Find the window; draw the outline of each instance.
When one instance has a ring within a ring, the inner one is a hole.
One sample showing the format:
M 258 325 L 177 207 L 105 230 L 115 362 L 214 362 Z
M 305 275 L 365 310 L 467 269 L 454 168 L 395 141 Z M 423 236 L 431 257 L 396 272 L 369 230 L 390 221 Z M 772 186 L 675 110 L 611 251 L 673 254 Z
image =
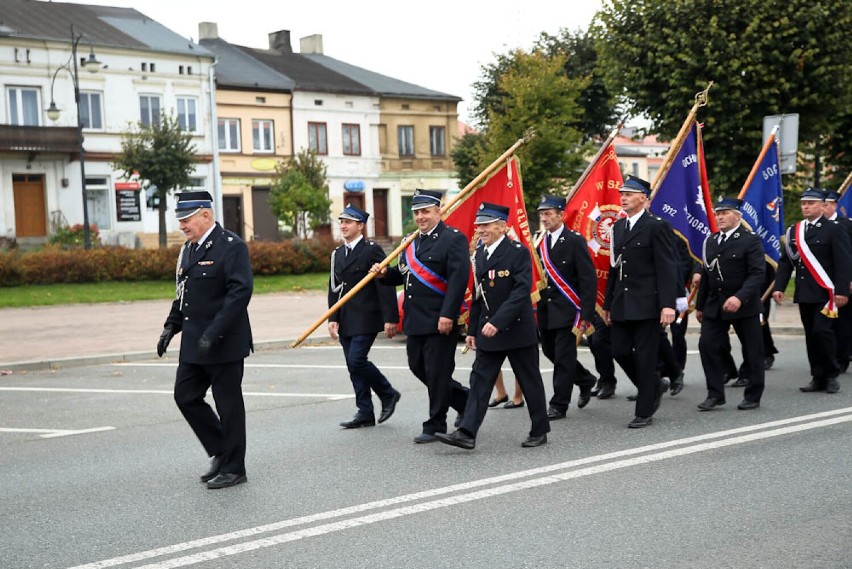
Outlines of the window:
M 327 128 L 326 123 L 320 123 L 308 122 L 309 138 L 309 148 L 318 154 L 323 155 L 328 155 L 327 138 Z
M 109 192 L 109 179 L 105 177 L 86 177 L 86 190 L 87 210 L 89 219 L 89 223 L 95 225 L 100 231 L 112 229 L 111 219 Z
M 191 132 L 197 132 L 197 101 L 195 98 L 183 97 L 177 97 L 177 107 L 178 123 L 181 130 Z
M 240 152 L 240 121 L 237 119 L 218 119 L 218 131 L 219 149 L 228 152 Z
M 40 114 L 39 91 L 38 89 L 22 87 L 11 87 L 7 89 L 9 106 L 10 124 L 22 126 L 39 126 L 40 122 L 39 118 Z
M 631 165 L 631 172 L 634 177 L 638 177 L 639 175 L 639 163 L 637 162 L 632 162 Z
M 446 156 L 445 141 L 445 127 L 439 126 L 430 126 L 430 147 L 432 156 Z
M 398 140 L 399 156 L 414 156 L 414 125 L 406 125 L 404 126 L 398 126 Z
M 343 146 L 343 155 L 353 155 L 357 156 L 361 155 L 360 142 L 360 126 L 356 124 L 342 124 Z
M 161 114 L 161 101 L 159 96 L 151 95 L 140 95 L 140 121 L 143 127 L 156 126 L 160 126 Z
M 255 119 L 252 121 L 253 141 L 253 150 L 256 152 L 274 152 L 274 138 L 273 121 L 269 120 L 263 120 Z
M 97 92 L 80 92 L 80 119 L 85 129 L 94 129 L 98 130 L 103 129 L 102 111 L 101 94 Z

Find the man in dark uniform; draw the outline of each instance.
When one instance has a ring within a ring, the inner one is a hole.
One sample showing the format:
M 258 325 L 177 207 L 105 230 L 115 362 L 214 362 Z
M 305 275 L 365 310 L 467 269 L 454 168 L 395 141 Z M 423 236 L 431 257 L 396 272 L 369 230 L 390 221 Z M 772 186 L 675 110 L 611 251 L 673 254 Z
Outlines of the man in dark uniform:
M 586 242 L 578 233 L 568 230 L 563 224 L 563 213 L 566 201 L 562 196 L 544 195 L 538 207 L 539 217 L 544 234 L 537 249 L 547 277 L 547 287 L 541 291 L 538 306 L 538 323 L 541 336 L 543 353 L 554 364 L 553 379 L 553 393 L 547 413 L 551 421 L 565 418 L 575 384 L 580 388 L 578 407 L 583 408 L 588 404 L 595 381 L 594 377 L 578 367 L 577 356 L 577 337 L 573 331 L 584 331 L 594 315 L 597 286 L 596 271 Z
M 787 228 L 785 249 L 778 266 L 773 297 L 780 304 L 784 298 L 784 292 L 795 267 L 796 275 L 794 301 L 798 306 L 805 334 L 806 345 L 812 380 L 799 390 L 805 392 L 824 391 L 835 394 L 840 390 L 837 378 L 840 372 L 840 366 L 837 360 L 836 341 L 833 322 L 836 317 L 836 309 L 846 305 L 852 280 L 852 260 L 849 237 L 837 221 L 830 221 L 822 216 L 823 193 L 817 188 L 808 188 L 801 196 L 801 207 L 804 220 Z
M 723 355 L 730 352 L 729 329 L 732 324 L 742 345 L 744 356 L 750 371 L 750 379 L 738 409 L 749 410 L 759 407 L 764 385 L 764 354 L 760 326 L 762 308 L 761 295 L 765 272 L 764 250 L 760 238 L 741 224 L 742 200 L 721 197 L 714 208 L 715 215 L 719 231 L 706 237 L 703 248 L 704 264 L 696 304 L 696 316 L 701 325 L 699 349 L 708 391 L 707 399 L 697 406 L 704 412 L 725 404 L 724 375 L 726 368 Z
M 200 477 L 210 490 L 229 487 L 246 481 L 245 459 L 246 445 L 245 410 L 241 387 L 245 359 L 253 349 L 252 338 L 247 308 L 252 295 L 253 280 L 247 246 L 237 235 L 224 229 L 214 219 L 211 196 L 207 191 L 179 193 L 175 211 L 181 230 L 188 238 L 178 257 L 176 273 L 177 292 L 157 347 L 158 354 L 161 358 L 174 334 L 183 332 L 174 392 L 176 404 L 212 459 L 209 470 Z M 206 392 L 211 388 L 218 415 L 204 400 Z
M 458 341 L 458 320 L 469 277 L 470 263 L 467 238 L 457 229 L 443 224 L 440 210 L 441 192 L 419 189 L 413 194 L 411 210 L 419 230 L 417 236 L 401 255 L 397 266 L 380 269 L 377 263 L 370 270 L 378 273 L 383 283 L 389 285 L 404 285 L 404 329 L 409 367 L 414 375 L 427 386 L 430 402 L 429 417 L 423 424 L 423 432 L 414 439 L 416 443 L 427 443 L 436 441 L 435 433 L 447 431 L 446 417 L 449 406 L 463 414 L 469 390 L 453 379 L 456 346 Z
M 532 303 L 530 296 L 532 281 L 532 266 L 530 252 L 520 243 L 506 237 L 506 231 L 509 207 L 483 202 L 479 208 L 475 222 L 481 243 L 475 254 L 474 269 L 475 296 L 471 309 L 466 345 L 477 352 L 470 377 L 471 394 L 468 398 L 463 420 L 457 430 L 450 434 L 435 433 L 439 441 L 468 450 L 473 449 L 480 426 L 486 414 L 489 398 L 502 364 L 507 357 L 525 396 L 532 425 L 527 439 L 522 443 L 523 448 L 541 446 L 547 442 L 546 433 L 550 430 L 543 383 L 539 368 L 539 357 Z
M 852 345 L 852 308 L 848 304 L 838 311 L 838 317 L 835 321 L 835 325 L 838 363 L 842 374 L 848 369 Z M 839 216 L 837 212 L 837 203 L 839 196 L 836 192 L 829 190 L 824 190 L 823 216 L 830 221 L 836 221 L 846 232 L 849 237 L 852 247 L 852 221 L 848 218 Z
M 341 343 L 356 398 L 357 412 L 352 420 L 340 423 L 341 427 L 348 429 L 376 425 L 371 391 L 376 393 L 382 403 L 382 408 L 378 422 L 383 423 L 391 417 L 401 394 L 393 388 L 385 376 L 367 357 L 378 333 L 384 331 L 388 338 L 393 338 L 397 331 L 398 309 L 394 287 L 383 286 L 374 279 L 368 283 L 351 299 L 329 318 L 328 325 L 329 335 Z M 348 203 L 339 216 L 340 230 L 345 242 L 332 253 L 328 300 L 329 307 L 354 288 L 368 273 L 373 264 L 383 262 L 385 254 L 381 246 L 364 238 L 363 231 L 370 214 Z
M 669 388 L 668 380 L 659 378 L 656 372 L 660 337 L 660 326 L 665 327 L 674 322 L 675 314 L 677 273 L 672 232 L 666 223 L 646 210 L 645 205 L 651 194 L 650 184 L 646 181 L 629 175 L 620 191 L 622 207 L 627 217 L 613 223 L 611 263 L 604 306 L 604 320 L 611 328 L 613 355 L 638 389 L 634 418 L 629 423 L 629 428 L 641 428 L 650 425 L 664 392 Z

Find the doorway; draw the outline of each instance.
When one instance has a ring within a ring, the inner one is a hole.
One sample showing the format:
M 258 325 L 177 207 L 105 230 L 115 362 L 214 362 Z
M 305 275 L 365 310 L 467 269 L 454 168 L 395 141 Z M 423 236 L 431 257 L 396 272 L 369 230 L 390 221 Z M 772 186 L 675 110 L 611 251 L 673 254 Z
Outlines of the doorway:
M 366 210 L 365 205 L 365 196 L 361 193 L 351 193 L 347 192 L 344 196 L 344 206 L 349 204 L 362 210 Z M 366 239 L 368 236 L 368 227 L 365 223 L 363 234 Z
M 13 194 L 15 213 L 16 237 L 47 237 L 47 217 L 44 180 L 43 175 L 13 174 Z
M 379 239 L 387 239 L 389 235 L 388 228 L 388 189 L 373 189 L 374 217 L 375 237 Z
M 242 200 L 241 196 L 223 196 L 223 218 L 224 228 L 237 234 L 241 239 L 245 240 L 242 207 Z

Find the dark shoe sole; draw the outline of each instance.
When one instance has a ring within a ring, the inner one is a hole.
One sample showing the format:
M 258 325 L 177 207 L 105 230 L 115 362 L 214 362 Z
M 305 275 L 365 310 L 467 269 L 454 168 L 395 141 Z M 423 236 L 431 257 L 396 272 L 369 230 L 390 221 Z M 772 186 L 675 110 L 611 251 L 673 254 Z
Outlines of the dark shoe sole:
M 247 475 L 242 475 L 233 481 L 226 484 L 219 484 L 211 485 L 210 481 L 206 484 L 208 489 L 221 489 L 230 487 L 247 482 Z
M 459 448 L 466 450 L 473 450 L 475 447 L 475 442 L 472 443 L 452 438 L 451 436 L 444 433 L 435 433 L 436 440 L 442 443 Z
M 414 438 L 414 442 L 417 444 L 426 444 L 436 442 L 438 439 L 434 435 L 424 434 L 419 435 Z

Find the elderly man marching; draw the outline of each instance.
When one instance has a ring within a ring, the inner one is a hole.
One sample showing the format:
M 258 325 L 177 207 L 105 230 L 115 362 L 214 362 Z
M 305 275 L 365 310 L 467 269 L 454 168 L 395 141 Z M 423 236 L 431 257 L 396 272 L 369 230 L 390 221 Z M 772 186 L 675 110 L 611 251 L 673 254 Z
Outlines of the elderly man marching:
M 474 221 L 481 241 L 474 258 L 474 280 L 476 292 L 471 309 L 466 345 L 477 352 L 470 377 L 471 388 L 463 418 L 458 429 L 449 435 L 439 432 L 434 434 L 440 442 L 468 450 L 474 449 L 477 435 L 487 411 L 489 398 L 502 364 L 507 358 L 523 390 L 532 424 L 528 437 L 522 443 L 522 447 L 536 447 L 547 443 L 546 433 L 550 431 L 544 388 L 539 368 L 539 357 L 532 303 L 530 296 L 532 280 L 532 265 L 530 252 L 521 244 L 506 237 L 506 231 L 509 207 L 483 202 Z
M 725 356 L 731 350 L 727 337 L 732 324 L 742 345 L 745 359 L 751 372 L 743 400 L 738 406 L 741 411 L 759 408 L 764 385 L 764 354 L 760 320 L 762 308 L 761 293 L 765 275 L 764 252 L 760 238 L 742 225 L 742 200 L 720 197 L 714 209 L 719 232 L 708 235 L 703 246 L 703 264 L 696 304 L 696 316 L 701 325 L 699 347 L 708 393 L 706 400 L 697 406 L 701 411 L 708 411 L 726 403 L 724 388 Z
M 800 391 L 837 393 L 839 389 L 838 377 L 841 368 L 837 359 L 836 340 L 833 323 L 838 310 L 847 304 L 852 278 L 852 256 L 849 237 L 845 231 L 837 222 L 826 219 L 822 214 L 824 195 L 818 188 L 809 188 L 803 192 L 800 203 L 804 219 L 787 229 L 784 254 L 780 260 L 776 277 L 773 298 L 780 303 L 784 300 L 784 292 L 795 268 L 796 275 L 794 301 L 798 306 L 805 334 L 807 352 L 812 379 L 806 386 L 800 387 Z

